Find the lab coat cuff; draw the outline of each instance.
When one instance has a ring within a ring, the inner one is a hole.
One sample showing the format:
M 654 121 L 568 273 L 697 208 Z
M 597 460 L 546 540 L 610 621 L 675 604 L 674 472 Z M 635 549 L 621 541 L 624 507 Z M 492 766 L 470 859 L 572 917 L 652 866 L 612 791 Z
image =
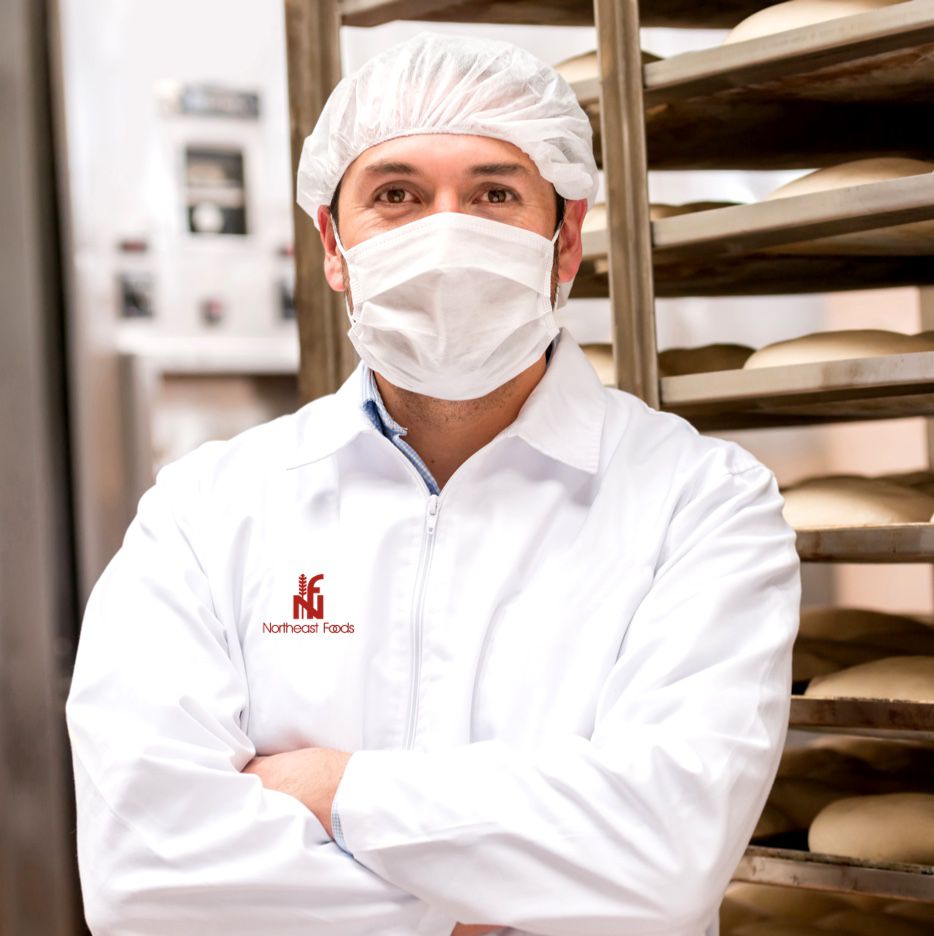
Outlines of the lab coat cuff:
M 400 758 L 415 755 L 414 751 L 382 750 L 356 750 L 348 760 L 332 801 L 332 823 L 334 811 L 339 807 L 342 847 L 351 853 L 368 851 L 379 836 L 381 822 L 380 795 L 381 778 L 384 783 L 393 773 Z M 365 863 L 373 870 L 377 870 L 368 858 Z
M 332 802 L 330 817 L 332 836 L 335 842 L 341 849 L 349 854 L 352 854 L 347 846 L 346 841 L 342 832 L 342 823 L 340 815 L 337 808 L 338 804 L 336 792 Z M 338 789 L 340 788 L 340 784 L 338 784 Z

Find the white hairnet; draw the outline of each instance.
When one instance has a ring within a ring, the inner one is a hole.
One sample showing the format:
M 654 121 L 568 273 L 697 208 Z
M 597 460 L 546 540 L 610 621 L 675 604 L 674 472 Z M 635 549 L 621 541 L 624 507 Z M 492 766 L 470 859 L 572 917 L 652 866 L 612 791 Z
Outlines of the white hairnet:
M 352 74 L 344 77 L 331 93 L 312 133 L 304 141 L 297 176 L 297 203 L 317 222 L 317 208 L 328 204 L 348 165 L 367 148 L 393 138 L 424 133 L 476 134 L 508 141 L 524 151 L 561 196 L 571 200 L 586 198 L 590 207 L 597 192 L 597 169 L 593 153 L 591 124 L 567 82 L 551 67 L 512 43 L 423 32 L 377 55 Z

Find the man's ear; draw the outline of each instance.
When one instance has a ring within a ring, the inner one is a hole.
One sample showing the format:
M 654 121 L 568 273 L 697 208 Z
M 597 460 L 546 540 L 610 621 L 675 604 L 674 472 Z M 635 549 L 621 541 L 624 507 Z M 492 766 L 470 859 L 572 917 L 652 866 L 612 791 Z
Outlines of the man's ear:
M 333 291 L 344 292 L 344 282 L 342 273 L 341 256 L 337 248 L 332 218 L 328 207 L 323 205 L 318 208 L 317 216 L 320 236 L 324 251 L 324 271 L 326 280 Z
M 558 278 L 560 282 L 568 282 L 576 276 L 582 260 L 581 226 L 587 210 L 587 199 L 565 201 L 563 222 L 558 239 L 559 254 L 558 259 Z

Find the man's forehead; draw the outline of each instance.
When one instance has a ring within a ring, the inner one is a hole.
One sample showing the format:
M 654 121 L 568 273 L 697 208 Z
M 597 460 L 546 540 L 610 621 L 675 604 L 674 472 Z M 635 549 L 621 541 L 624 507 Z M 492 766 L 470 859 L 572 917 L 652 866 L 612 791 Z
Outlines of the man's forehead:
M 469 165 L 465 170 L 472 175 L 532 175 L 531 170 L 526 166 L 518 162 L 502 161 L 500 162 L 480 162 Z M 365 165 L 361 171 L 369 175 L 415 175 L 422 171 L 418 165 L 397 160 L 386 159 L 372 162 Z
M 498 176 L 544 180 L 534 162 L 520 148 L 509 142 L 492 137 L 469 134 L 414 134 L 379 143 L 363 151 L 348 167 L 343 176 L 344 180 L 353 174 L 363 180 L 372 180 L 391 175 L 412 177 L 437 170 L 456 171 L 472 176 Z

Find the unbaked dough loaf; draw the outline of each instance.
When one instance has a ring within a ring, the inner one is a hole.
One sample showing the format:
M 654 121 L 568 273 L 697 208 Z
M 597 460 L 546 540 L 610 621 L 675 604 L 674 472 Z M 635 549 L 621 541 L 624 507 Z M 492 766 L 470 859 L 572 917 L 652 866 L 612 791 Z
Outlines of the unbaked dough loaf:
M 795 645 L 793 655 L 793 681 L 797 683 L 807 681 L 851 667 L 889 657 L 896 653 L 907 655 L 897 648 L 885 648 L 871 645 L 855 644 L 838 641 L 825 641 L 819 642 L 798 640 Z
M 696 201 L 675 205 L 667 203 L 651 203 L 650 208 L 650 218 L 654 221 L 664 218 L 727 207 L 733 207 L 740 203 L 723 201 L 710 200 L 708 201 Z
M 934 628 L 918 620 L 905 616 L 858 608 L 824 606 L 802 610 L 798 635 L 793 652 L 793 680 L 799 682 L 865 662 L 895 655 L 920 654 L 934 655 Z
M 796 529 L 805 529 L 929 522 L 934 509 L 934 498 L 919 491 L 875 479 L 856 477 L 829 477 L 807 479 L 783 490 L 784 505 L 783 514 L 786 521 Z
M 927 469 L 914 470 L 916 471 L 883 474 L 875 477 L 908 486 L 934 496 L 934 471 Z M 934 332 L 919 333 L 921 336 L 934 340 Z
M 852 789 L 838 789 L 814 779 L 803 777 L 777 777 L 769 794 L 769 803 L 790 820 L 793 829 L 807 829 L 814 817 L 818 814 L 830 803 L 853 792 Z
M 767 248 L 768 253 L 820 253 L 868 255 L 926 255 L 934 253 L 934 221 L 928 220 L 818 238 Z M 766 197 L 767 201 L 912 176 L 930 174 L 934 169 L 934 162 L 900 157 L 881 157 L 857 160 L 817 170 L 779 187 Z
M 782 185 L 765 197 L 765 201 L 816 193 L 851 186 L 866 184 L 917 175 L 923 175 L 934 171 L 934 162 L 903 157 L 875 157 L 852 161 L 816 170 Z
M 900 792 L 910 788 L 917 792 L 934 792 L 934 745 L 928 742 L 897 739 L 879 739 L 840 735 L 833 735 L 815 740 L 808 747 L 815 754 L 831 755 L 825 760 L 812 762 L 806 775 L 852 793 L 887 793 Z
M 595 79 L 599 77 L 597 57 L 597 52 L 594 50 L 563 60 L 553 67 L 570 84 L 581 81 Z M 643 65 L 660 60 L 660 57 L 646 50 L 641 50 L 641 64 Z
M 934 863 L 934 795 L 921 793 L 898 793 L 876 796 L 846 798 L 830 804 L 814 819 L 809 832 L 809 846 L 812 852 L 837 855 L 878 862 L 904 862 L 928 864 Z
M 723 40 L 723 45 L 769 35 L 809 25 L 892 5 L 903 0 L 788 0 L 755 12 L 738 23 Z
M 767 802 L 760 815 L 752 835 L 753 840 L 766 838 L 798 830 L 798 826 L 775 805 Z
M 857 607 L 837 605 L 822 605 L 808 607 L 801 610 L 798 637 L 810 640 L 833 640 L 847 642 L 853 641 L 922 651 L 930 645 L 934 653 L 934 628 L 912 616 Z
M 745 361 L 754 352 L 753 348 L 744 345 L 732 343 L 713 343 L 707 345 L 690 348 L 670 348 L 660 352 L 658 356 L 659 372 L 660 376 L 672 376 L 726 370 L 741 369 Z
M 796 338 L 768 344 L 751 355 L 745 362 L 744 367 L 748 369 L 785 366 L 809 363 L 929 351 L 934 351 L 934 340 L 914 335 L 878 329 L 852 329 L 811 333 Z
M 676 205 L 665 203 L 654 203 L 649 205 L 650 220 L 654 221 L 663 218 L 725 207 L 736 206 L 736 202 L 716 201 L 697 201 Z M 600 202 L 595 204 L 589 209 L 584 218 L 581 229 L 583 233 L 587 234 L 605 230 L 607 226 L 607 211 L 605 202 Z
M 820 698 L 866 698 L 933 703 L 934 699 L 934 656 L 901 656 L 886 658 L 866 663 L 813 679 L 805 691 L 805 696 Z

